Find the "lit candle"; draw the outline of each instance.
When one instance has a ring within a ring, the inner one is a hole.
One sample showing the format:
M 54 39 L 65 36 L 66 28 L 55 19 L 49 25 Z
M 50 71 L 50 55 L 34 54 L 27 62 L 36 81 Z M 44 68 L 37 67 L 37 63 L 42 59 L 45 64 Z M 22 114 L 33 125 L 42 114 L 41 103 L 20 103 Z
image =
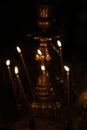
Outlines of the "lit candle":
M 41 57 L 42 54 L 41 50 L 39 50 L 38 48 L 37 52 Z
M 44 59 L 42 53 L 40 49 L 38 49 L 37 52 L 41 59 L 42 64 L 44 65 Z
M 17 65 L 16 67 L 15 65 L 14 70 L 15 73 L 19 84 L 20 90 L 24 96 L 25 96 L 23 88 L 19 75 L 19 71 Z
M 21 60 L 24 67 L 25 72 L 28 80 L 29 86 L 30 84 L 30 88 L 32 91 L 32 85 L 29 74 L 28 75 L 28 70 L 26 65 L 22 54 L 21 50 L 18 46 L 16 47 L 17 51 L 20 55 Z
M 62 45 L 60 41 L 58 39 L 57 44 L 60 48 Z
M 10 59 L 6 60 L 6 63 L 8 70 L 11 82 L 13 89 L 14 91 L 14 85 L 12 75 L 10 68 L 10 60 L 8 60 Z
M 59 47 L 60 56 L 61 68 L 62 74 L 64 74 L 63 62 L 62 51 L 62 45 L 60 41 L 58 39 L 57 44 Z
M 69 71 L 70 71 L 69 67 L 65 65 L 64 68 L 66 70 L 67 74 L 66 77 L 67 75 L 67 99 L 68 97 L 67 101 L 68 99 L 68 105 L 70 105 L 70 91 L 69 78 Z
M 45 66 L 43 65 L 41 65 L 41 70 L 44 71 L 45 71 Z
M 43 83 L 47 86 L 48 85 L 47 74 L 46 70 L 45 65 L 41 65 L 41 68 L 43 75 L 42 74 L 43 79 L 42 77 Z
M 10 67 L 10 60 L 8 60 L 10 59 L 6 60 L 6 63 L 8 70 L 11 82 L 13 91 L 14 93 L 17 105 L 18 108 L 19 104 L 16 94 L 16 92 L 14 84 L 12 75 Z
M 15 75 L 16 73 L 17 80 L 19 84 L 19 89 L 22 95 L 23 96 L 26 103 L 29 108 L 30 108 L 29 103 L 29 102 L 23 88 L 23 86 L 20 79 L 19 75 L 19 71 L 17 66 L 15 66 L 14 69 Z
M 41 65 L 41 69 L 44 74 L 45 72 L 45 66 L 43 65 Z

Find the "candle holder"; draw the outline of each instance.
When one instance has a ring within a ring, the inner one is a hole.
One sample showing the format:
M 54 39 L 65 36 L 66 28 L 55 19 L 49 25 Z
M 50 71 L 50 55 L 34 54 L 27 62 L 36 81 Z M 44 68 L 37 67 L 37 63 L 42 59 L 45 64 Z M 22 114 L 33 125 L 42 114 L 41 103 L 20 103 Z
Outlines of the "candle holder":
M 46 3 L 44 4 L 37 4 L 36 7 L 38 11 L 37 12 L 38 19 L 36 21 L 37 25 L 36 32 L 30 33 L 32 34 L 27 34 L 27 38 L 29 39 L 30 37 L 30 42 L 35 42 L 38 43 L 36 47 L 37 48 L 31 49 L 31 50 L 33 54 L 31 55 L 30 56 L 29 54 L 31 62 L 27 56 L 27 64 L 28 62 L 30 66 L 28 66 L 25 62 L 22 52 L 19 46 L 16 47 L 18 53 L 20 57 L 22 65 L 19 66 L 23 67 L 22 70 L 23 73 L 22 73 L 19 77 L 17 65 L 15 68 L 16 79 L 18 84 L 17 86 L 20 91 L 20 93 L 23 98 L 23 106 L 25 103 L 28 111 L 28 114 L 32 113 L 33 115 L 32 110 L 52 110 L 53 118 L 55 116 L 57 120 L 57 110 L 60 108 L 64 108 L 64 105 L 66 105 L 65 99 L 65 94 L 64 92 L 66 88 L 64 87 L 67 87 L 67 91 L 66 89 L 67 95 L 67 103 L 68 109 L 70 106 L 70 92 L 69 73 L 69 69 L 66 65 L 65 67 L 64 64 L 62 53 L 61 35 L 50 30 L 50 27 L 55 27 L 53 26 L 55 19 L 53 15 L 53 12 L 55 8 L 54 5 Z M 64 67 L 66 71 L 66 79 L 65 81 L 64 72 Z M 25 89 L 28 87 L 29 87 L 29 89 Z M 31 46 L 30 44 L 29 48 L 30 50 L 30 46 Z M 33 46 L 31 47 L 34 47 L 34 43 Z M 66 112 L 69 113 L 70 111 Z M 56 30 L 56 28 L 53 29 Z M 13 81 L 12 84 L 14 84 Z M 22 81 L 25 80 L 24 82 Z M 28 80 L 28 85 L 27 83 Z M 26 91 L 29 90 L 28 92 Z
M 52 101 L 54 97 L 55 94 L 53 86 L 50 81 L 50 77 L 49 74 L 48 69 L 51 59 L 51 57 L 49 53 L 47 45 L 46 40 L 45 38 L 41 39 L 40 40 L 40 44 L 39 48 L 36 52 L 35 57 L 35 59 L 39 68 L 38 72 L 39 74 L 37 78 L 34 90 L 33 97 L 32 108 L 35 108 L 48 109 L 52 107 L 52 103 L 53 103 Z

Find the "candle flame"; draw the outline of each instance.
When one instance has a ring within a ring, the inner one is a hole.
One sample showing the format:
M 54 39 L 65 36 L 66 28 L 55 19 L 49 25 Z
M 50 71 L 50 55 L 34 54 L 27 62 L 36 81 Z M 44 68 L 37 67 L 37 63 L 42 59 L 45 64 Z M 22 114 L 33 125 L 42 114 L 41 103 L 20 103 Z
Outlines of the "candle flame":
M 68 73 L 69 71 L 69 67 L 65 65 L 64 68 Z
M 20 52 L 21 54 L 21 49 L 17 46 L 16 48 L 19 54 Z
M 6 65 L 9 66 L 10 64 L 10 60 L 8 60 L 10 59 L 6 60 Z
M 44 71 L 45 71 L 45 66 L 43 65 L 41 65 L 41 70 Z
M 41 49 L 40 51 L 38 48 L 37 53 L 40 55 L 42 55 Z
M 15 66 L 14 70 L 15 74 L 18 74 L 19 71 L 17 66 Z
M 58 39 L 57 44 L 60 48 L 62 45 L 60 41 Z

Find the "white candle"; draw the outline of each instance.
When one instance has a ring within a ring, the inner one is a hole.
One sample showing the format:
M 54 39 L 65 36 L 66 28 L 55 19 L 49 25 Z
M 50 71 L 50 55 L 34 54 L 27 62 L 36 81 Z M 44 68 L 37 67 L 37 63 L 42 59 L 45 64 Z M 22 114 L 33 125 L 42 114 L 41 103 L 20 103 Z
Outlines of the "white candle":
M 17 108 L 19 106 L 19 102 L 16 95 L 16 92 L 14 84 L 12 75 L 10 67 L 10 60 L 8 60 L 10 59 L 6 60 L 6 63 L 8 70 L 11 82 L 13 91 L 14 93 L 17 105 Z
M 6 63 L 8 70 L 11 82 L 14 93 L 15 93 L 14 85 L 12 75 L 10 67 L 10 60 L 8 60 L 10 59 L 6 60 Z
M 19 89 L 26 103 L 29 108 L 30 108 L 29 102 L 23 88 L 23 86 L 20 79 L 19 75 L 19 71 L 17 66 L 15 66 L 14 69 L 15 75 L 16 73 L 17 80 L 19 84 Z
M 20 55 L 21 60 L 24 67 L 25 72 L 28 80 L 28 82 L 30 86 L 31 92 L 32 90 L 32 85 L 28 71 L 27 67 L 25 63 L 25 61 L 22 54 L 21 49 L 17 46 L 16 48 L 18 52 Z
M 70 71 L 69 67 L 65 65 L 64 68 L 65 69 L 67 73 L 66 72 L 67 82 L 67 95 L 68 105 L 70 105 L 70 91 L 69 78 L 69 71 Z
M 61 65 L 61 69 L 63 75 L 64 73 L 63 63 L 62 50 L 62 45 L 60 41 L 58 39 L 57 44 L 59 47 L 60 59 Z

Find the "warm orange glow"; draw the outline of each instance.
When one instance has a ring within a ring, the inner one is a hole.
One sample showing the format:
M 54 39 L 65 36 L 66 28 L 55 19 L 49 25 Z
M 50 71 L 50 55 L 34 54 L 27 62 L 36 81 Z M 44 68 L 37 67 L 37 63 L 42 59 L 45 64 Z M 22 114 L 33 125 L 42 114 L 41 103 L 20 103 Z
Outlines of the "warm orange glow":
M 6 60 L 6 65 L 9 66 L 10 64 L 10 60 Z
M 60 48 L 62 45 L 60 41 L 58 39 L 57 44 Z
M 43 21 L 39 21 L 38 24 L 41 26 L 47 27 L 49 24 L 49 22 L 48 21 L 44 22 Z
M 80 94 L 80 96 L 78 98 L 78 103 L 85 105 L 87 105 L 87 89 L 84 89 Z
M 68 73 L 69 71 L 69 67 L 65 65 L 64 68 Z
M 19 54 L 20 52 L 21 54 L 21 49 L 17 46 L 16 48 Z
M 41 49 L 40 51 L 38 48 L 37 53 L 40 55 L 42 55 Z
M 19 71 L 17 66 L 15 66 L 14 70 L 15 74 L 18 74 Z
M 42 9 L 41 8 L 40 16 L 43 18 L 47 18 L 48 16 L 48 8 L 46 7 Z

